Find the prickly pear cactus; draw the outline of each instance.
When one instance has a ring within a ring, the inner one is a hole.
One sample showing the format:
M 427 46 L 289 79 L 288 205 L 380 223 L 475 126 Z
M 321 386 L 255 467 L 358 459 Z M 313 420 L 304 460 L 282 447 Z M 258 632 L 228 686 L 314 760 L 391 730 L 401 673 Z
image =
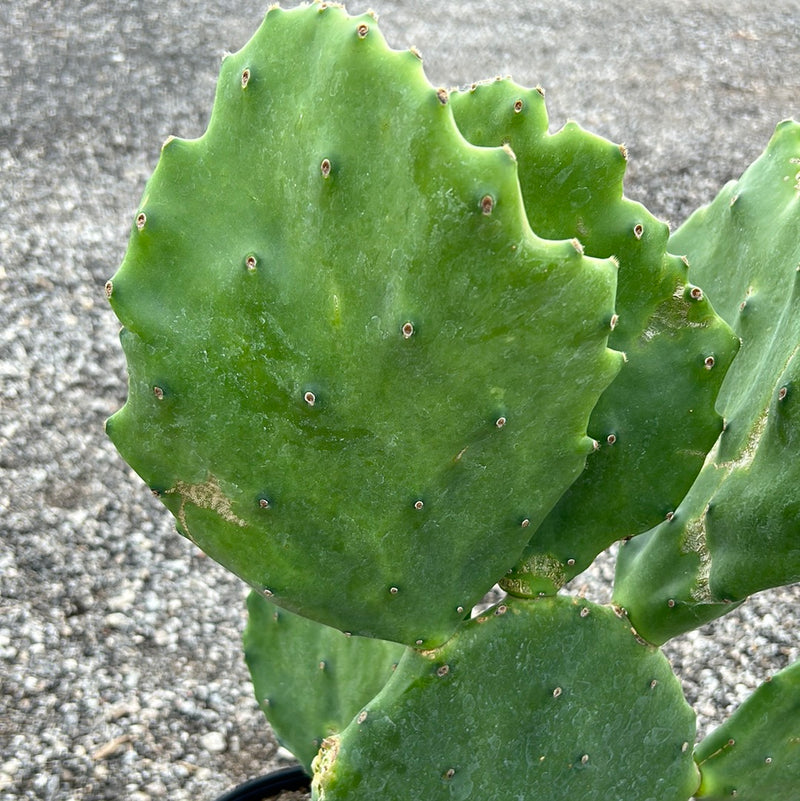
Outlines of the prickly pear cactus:
M 362 709 L 342 735 L 326 741 L 315 763 L 314 798 L 320 801 L 379 799 L 386 801 L 514 798 L 556 801 L 627 799 L 667 801 L 687 801 L 700 781 L 691 755 L 695 732 L 694 714 L 683 699 L 680 687 L 665 658 L 656 648 L 640 643 L 613 610 L 577 599 L 557 596 L 534 600 L 510 599 L 468 623 L 443 647 L 425 652 L 409 651 L 383 691 Z
M 452 101 L 457 124 L 468 139 L 482 146 L 508 144 L 516 156 L 526 213 L 534 231 L 549 238 L 578 238 L 588 256 L 615 258 L 619 263 L 616 323 L 608 344 L 626 355 L 624 367 L 594 408 L 588 431 L 600 445 L 587 461 L 588 466 L 533 535 L 521 561 L 501 585 L 511 593 L 529 595 L 553 591 L 588 566 L 598 554 L 618 539 L 647 531 L 675 509 L 702 467 L 704 457 L 722 430 L 722 420 L 714 408 L 715 398 L 739 343 L 726 323 L 714 312 L 706 297 L 688 282 L 686 262 L 667 252 L 668 227 L 640 205 L 623 196 L 623 179 L 627 161 L 626 150 L 571 123 L 550 136 L 543 91 L 522 88 L 510 80 L 494 80 L 453 95 Z
M 479 148 L 465 141 L 455 124 L 447 93 L 428 84 L 416 54 L 389 50 L 371 15 L 352 18 L 339 8 L 320 3 L 287 11 L 273 7 L 250 43 L 223 63 L 210 126 L 200 140 L 168 140 L 135 216 L 128 253 L 106 291 L 121 322 L 131 385 L 127 402 L 106 426 L 118 450 L 175 515 L 180 532 L 279 605 L 349 632 L 425 646 L 442 644 L 472 606 L 518 558 L 532 532 L 581 470 L 593 445 L 585 430 L 591 409 L 620 366 L 621 357 L 605 347 L 614 314 L 616 269 L 612 261 L 587 258 L 577 242 L 539 240 L 526 220 L 513 156 L 503 148 Z
M 340 733 L 352 719 L 385 685 L 406 649 L 401 645 L 371 638 L 347 637 L 341 632 L 281 609 L 254 591 L 248 596 L 248 623 L 243 636 L 245 656 L 253 683 L 256 697 L 279 741 L 292 752 L 310 773 L 312 761 L 325 738 Z
M 723 385 L 717 405 L 727 424 L 693 487 L 670 519 L 621 549 L 614 598 L 627 609 L 638 632 L 657 643 L 725 613 L 753 592 L 800 580 L 800 358 L 800 236 L 800 123 L 786 122 L 779 126 L 763 155 L 738 180 L 728 185 L 710 206 L 696 212 L 672 237 L 671 248 L 688 255 L 691 280 L 705 288 L 713 303 L 743 342 Z
M 695 797 L 716 801 L 727 801 L 733 797 L 738 801 L 795 801 L 800 787 L 800 663 L 796 663 L 776 674 L 758 688 L 733 714 L 725 723 L 705 738 L 695 749 L 695 758 L 701 772 L 702 781 Z

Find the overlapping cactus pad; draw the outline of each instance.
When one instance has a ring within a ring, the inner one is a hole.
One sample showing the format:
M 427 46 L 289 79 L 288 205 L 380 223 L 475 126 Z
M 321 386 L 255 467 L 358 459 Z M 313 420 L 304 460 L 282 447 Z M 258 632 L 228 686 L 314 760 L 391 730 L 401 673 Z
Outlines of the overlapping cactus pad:
M 726 419 L 725 429 L 693 487 L 670 520 L 629 543 L 621 552 L 614 598 L 627 608 L 637 629 L 651 641 L 660 642 L 726 612 L 753 592 L 800 580 L 800 283 L 800 123 L 786 122 L 779 126 L 763 155 L 735 182 L 731 182 L 711 205 L 696 212 L 671 238 L 671 248 L 688 255 L 691 278 L 706 289 L 714 304 L 743 342 L 722 387 L 717 406 Z
M 702 784 L 695 797 L 713 801 L 725 801 L 734 797 L 738 801 L 795 801 L 800 785 L 800 663 L 796 663 L 781 671 L 763 684 L 735 711 L 731 718 L 701 742 L 694 753 L 702 774 Z
M 248 623 L 243 637 L 246 661 L 252 678 L 256 697 L 280 742 L 293 753 L 310 773 L 312 760 L 326 737 L 340 733 L 363 707 L 384 687 L 404 652 L 402 645 L 372 638 L 348 637 L 339 631 L 281 609 L 252 590 L 248 598 Z
M 582 469 L 593 444 L 585 430 L 592 408 L 622 362 L 606 345 L 614 315 L 616 264 L 585 256 L 576 240 L 546 241 L 533 234 L 526 217 L 514 157 L 507 149 L 468 144 L 454 122 L 448 95 L 427 83 L 417 54 L 389 50 L 371 16 L 349 17 L 342 9 L 321 3 L 286 11 L 273 8 L 250 43 L 224 61 L 209 129 L 198 141 L 168 140 L 135 216 L 129 251 L 106 291 L 120 320 L 130 376 L 129 398 L 106 428 L 119 451 L 173 512 L 184 535 L 279 604 L 346 631 L 426 646 L 443 643 L 478 599 L 514 564 L 534 530 Z
M 576 599 L 557 596 L 533 600 L 512 599 L 468 623 L 444 647 L 428 652 L 409 651 L 383 691 L 358 714 L 341 736 L 327 740 L 316 761 L 315 798 L 321 801 L 360 801 L 364 799 L 441 801 L 497 798 L 599 801 L 618 799 L 686 801 L 700 782 L 692 757 L 695 719 L 664 656 L 655 647 L 642 644 L 630 632 L 629 625 L 609 608 Z
M 617 540 L 649 530 L 677 507 L 703 465 L 704 458 L 722 430 L 722 419 L 713 407 L 723 379 L 738 348 L 738 339 L 710 305 L 708 297 L 688 280 L 686 261 L 667 252 L 668 226 L 639 205 L 623 196 L 623 179 L 628 156 L 625 149 L 570 123 L 551 136 L 542 90 L 521 88 L 510 80 L 497 80 L 477 85 L 452 97 L 456 121 L 469 140 L 480 145 L 509 144 L 516 155 L 527 216 L 536 233 L 551 238 L 577 237 L 590 257 L 613 257 L 620 263 L 615 325 L 609 344 L 626 355 L 625 365 L 593 411 L 588 431 L 601 445 L 588 461 L 586 469 L 535 533 L 521 561 L 502 583 L 511 593 L 530 595 L 551 592 L 588 566 L 600 552 Z

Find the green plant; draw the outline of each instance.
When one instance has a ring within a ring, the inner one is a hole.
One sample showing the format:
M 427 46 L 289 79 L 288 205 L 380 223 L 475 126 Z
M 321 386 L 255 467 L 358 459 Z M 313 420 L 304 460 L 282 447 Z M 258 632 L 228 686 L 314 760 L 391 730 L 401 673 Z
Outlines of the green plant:
M 248 45 L 224 61 L 208 131 L 198 140 L 168 139 L 136 213 L 128 253 L 105 291 L 120 321 L 129 370 L 129 400 L 106 424 L 117 449 L 175 515 L 180 532 L 252 585 L 245 648 L 257 695 L 278 735 L 314 773 L 317 799 L 689 799 L 791 799 L 800 774 L 797 665 L 787 669 L 694 750 L 695 719 L 658 644 L 730 610 L 755 591 L 800 580 L 800 446 L 798 440 L 800 124 L 782 122 L 762 158 L 675 233 L 622 193 L 626 151 L 571 124 L 550 136 L 542 93 L 501 79 L 450 93 L 427 83 L 417 53 L 390 51 L 370 14 L 353 18 L 333 4 L 273 10 Z M 613 604 L 605 607 L 557 592 L 611 544 L 623 537 Z M 498 581 L 508 595 L 472 618 L 470 611 Z

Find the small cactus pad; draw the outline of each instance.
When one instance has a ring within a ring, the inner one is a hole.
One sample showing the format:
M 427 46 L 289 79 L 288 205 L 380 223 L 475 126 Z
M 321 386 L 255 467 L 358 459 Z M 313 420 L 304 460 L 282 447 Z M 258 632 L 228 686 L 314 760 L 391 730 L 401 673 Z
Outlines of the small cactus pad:
M 699 743 L 695 750 L 695 758 L 701 771 L 701 785 L 695 797 L 717 801 L 795 801 L 800 791 L 800 663 L 796 663 L 777 674 L 758 688 L 733 714 L 730 719 Z
M 694 485 L 671 519 L 621 549 L 614 598 L 627 609 L 640 635 L 657 643 L 722 614 L 754 592 L 800 580 L 800 286 L 800 123 L 784 122 L 777 129 L 764 154 L 738 180 L 727 185 L 711 205 L 697 211 L 672 237 L 671 248 L 688 255 L 690 280 L 704 288 L 718 312 L 729 322 L 743 343 L 722 385 L 717 407 L 725 419 L 725 428 Z
M 342 731 L 363 706 L 386 684 L 405 649 L 402 645 L 369 638 L 347 637 L 339 631 L 281 609 L 253 590 L 248 597 L 248 623 L 243 636 L 246 661 L 252 678 L 256 697 L 279 741 L 295 755 L 310 774 L 312 760 L 324 739 Z
M 341 736 L 327 739 L 314 764 L 313 797 L 319 801 L 491 799 L 505 798 L 520 801 L 608 801 L 612 799 L 686 801 L 700 782 L 692 756 L 696 721 L 666 660 L 656 648 L 641 644 L 612 609 L 562 595 L 533 600 L 509 599 L 467 623 L 443 647 L 426 652 L 408 651 L 384 690 L 360 712 Z
M 616 267 L 611 260 L 590 259 L 574 241 L 543 241 L 532 232 L 525 216 L 514 158 L 502 148 L 479 148 L 467 142 L 456 127 L 447 93 L 428 84 L 417 54 L 389 50 L 372 16 L 349 17 L 339 6 L 319 3 L 290 10 L 272 8 L 250 43 L 224 61 L 207 133 L 195 141 L 168 140 L 135 216 L 129 250 L 106 292 L 121 323 L 130 379 L 128 402 L 106 425 L 118 450 L 172 511 L 184 536 L 283 607 L 353 633 L 427 646 L 443 643 L 470 608 L 515 563 L 534 529 L 581 470 L 593 445 L 585 430 L 592 408 L 621 365 L 621 356 L 606 347 L 616 288 Z
M 704 457 L 719 435 L 723 421 L 713 408 L 722 380 L 739 345 L 728 325 L 714 312 L 705 296 L 695 297 L 687 279 L 687 265 L 680 257 L 667 254 L 668 226 L 622 194 L 627 157 L 625 148 L 588 132 L 571 122 L 551 136 L 542 90 L 525 89 L 509 80 L 494 80 L 451 96 L 456 122 L 468 140 L 478 145 L 509 145 L 517 160 L 521 187 L 529 223 L 539 235 L 554 239 L 577 238 L 588 256 L 616 259 L 619 263 L 616 315 L 611 324 L 610 346 L 626 354 L 626 364 L 595 407 L 587 431 L 600 445 L 588 460 L 584 471 L 533 535 L 521 561 L 501 585 L 511 593 L 529 595 L 552 591 L 587 567 L 599 553 L 621 537 L 633 536 L 653 527 L 680 503 L 703 464 Z

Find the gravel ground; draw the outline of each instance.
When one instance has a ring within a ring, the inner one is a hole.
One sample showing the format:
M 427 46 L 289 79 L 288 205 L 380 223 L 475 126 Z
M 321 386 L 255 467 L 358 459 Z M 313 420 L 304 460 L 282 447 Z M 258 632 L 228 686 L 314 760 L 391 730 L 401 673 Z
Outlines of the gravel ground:
M 62 3 L 57 0 L 8 0 L 0 5 L 0 293 L 0 799 L 209 799 L 238 782 L 286 763 L 256 707 L 240 651 L 244 588 L 175 534 L 166 513 L 116 455 L 102 433 L 103 420 L 122 404 L 127 387 L 115 321 L 101 290 L 124 253 L 132 213 L 166 135 L 197 136 L 205 128 L 221 54 L 242 46 L 263 16 L 265 3 L 184 0 Z M 639 2 L 444 2 L 376 1 L 386 38 L 396 47 L 419 46 L 432 83 L 451 86 L 510 71 L 519 82 L 546 87 L 554 129 L 569 117 L 630 148 L 628 194 L 677 224 L 758 156 L 779 119 L 800 115 L 800 5 L 778 0 L 756 11 L 747 2 Z M 797 589 L 765 593 L 729 617 L 671 644 L 669 653 L 706 732 L 769 674 L 797 657 Z M 601 598 L 609 563 L 602 562 L 591 578 L 589 594 Z

